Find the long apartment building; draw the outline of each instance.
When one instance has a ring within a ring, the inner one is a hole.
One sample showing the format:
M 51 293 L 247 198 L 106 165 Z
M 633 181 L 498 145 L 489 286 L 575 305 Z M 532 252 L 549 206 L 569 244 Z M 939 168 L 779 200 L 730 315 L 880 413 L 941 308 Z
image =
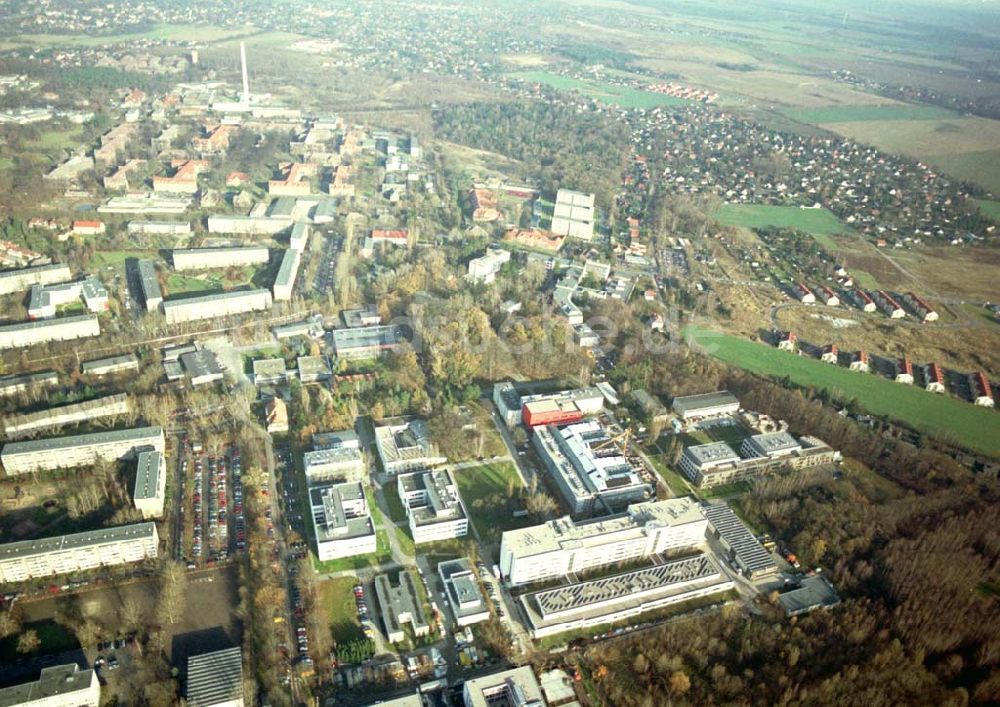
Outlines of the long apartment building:
M 64 264 L 49 264 L 16 269 L 0 271 L 0 295 L 5 295 L 29 289 L 32 285 L 48 285 L 68 281 L 73 277 L 69 267 Z
M 689 498 L 676 498 L 662 501 L 633 504 L 622 514 L 581 522 L 566 517 L 528 528 L 506 531 L 502 534 L 500 554 L 500 571 L 506 582 L 512 586 L 544 581 L 591 569 L 652 556 L 665 552 L 698 547 L 705 542 L 707 522 L 699 506 Z
M 398 492 L 406 511 L 410 529 L 415 544 L 464 537 L 468 532 L 468 518 L 454 479 L 450 472 L 444 468 L 401 475 L 397 478 Z
M 137 454 L 136 478 L 133 490 L 133 502 L 136 508 L 141 512 L 144 519 L 160 518 L 163 514 L 165 498 L 165 486 L 166 476 L 165 457 L 161 452 L 154 450 L 142 451 Z
M 39 439 L 7 443 L 0 452 L 0 458 L 7 474 L 12 475 L 89 465 L 102 460 L 116 460 L 133 456 L 137 452 L 149 448 L 164 454 L 165 443 L 163 429 L 159 427 L 140 427 L 69 436 Z
M 271 293 L 264 289 L 255 289 L 224 292 L 208 295 L 164 302 L 162 306 L 167 324 L 171 324 L 233 315 L 269 309 L 272 303 Z
M 0 349 L 18 348 L 59 341 L 66 341 L 96 336 L 100 335 L 100 326 L 98 317 L 92 313 L 34 321 L 30 321 L 0 326 Z
M 139 283 L 144 306 L 147 312 L 158 311 L 163 302 L 162 290 L 159 283 L 154 262 L 150 260 L 138 260 L 136 267 L 136 275 Z
M 176 249 L 172 251 L 172 259 L 175 270 L 180 271 L 235 267 L 257 264 L 266 264 L 269 259 L 269 251 L 266 247 L 248 246 L 234 247 Z
M 107 528 L 50 538 L 22 541 L 0 545 L 0 583 L 22 581 L 104 567 L 136 562 L 156 558 L 158 551 L 158 538 L 155 522 L 146 522 L 137 524 Z
M 655 493 L 654 487 L 643 479 L 640 468 L 623 455 L 623 451 L 598 421 L 594 420 L 560 427 L 553 425 L 534 427 L 533 432 L 533 445 L 573 514 L 620 510 L 630 503 L 647 500 Z
M 279 269 L 272 288 L 274 301 L 287 301 L 291 300 L 297 276 L 301 263 L 301 253 L 297 250 L 290 248 L 284 251 Z
M 81 402 L 63 405 L 32 413 L 7 416 L 4 422 L 4 431 L 8 439 L 12 439 L 29 434 L 38 430 L 78 423 L 94 419 L 124 414 L 129 411 L 130 405 L 126 394 L 118 394 Z

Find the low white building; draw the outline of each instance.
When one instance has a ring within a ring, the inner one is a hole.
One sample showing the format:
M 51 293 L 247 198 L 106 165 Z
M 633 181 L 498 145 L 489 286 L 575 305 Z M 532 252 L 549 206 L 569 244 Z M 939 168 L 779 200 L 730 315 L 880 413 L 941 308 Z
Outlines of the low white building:
M 304 472 L 308 485 L 336 481 L 360 481 L 367 476 L 364 459 L 359 448 L 342 446 L 305 452 L 303 456 Z
M 400 498 L 406 511 L 411 534 L 415 544 L 464 537 L 468 532 L 468 518 L 454 479 L 446 468 L 399 475 L 397 479 L 397 486 Z
M 460 558 L 439 563 L 438 572 L 445 590 L 445 594 L 457 624 L 462 627 L 489 620 L 490 612 L 478 580 L 468 559 Z
M 505 263 L 509 262 L 511 257 L 510 251 L 501 249 L 488 250 L 486 254 L 470 261 L 468 267 L 468 278 L 473 281 L 488 284 L 493 282 Z

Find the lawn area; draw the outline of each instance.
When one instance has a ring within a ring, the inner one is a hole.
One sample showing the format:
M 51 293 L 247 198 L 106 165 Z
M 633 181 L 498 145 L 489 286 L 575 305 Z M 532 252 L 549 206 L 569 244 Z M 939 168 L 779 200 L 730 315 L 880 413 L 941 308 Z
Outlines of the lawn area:
M 221 279 L 203 278 L 193 277 L 175 273 L 168 276 L 166 283 L 168 294 L 178 294 L 209 291 L 218 291 L 224 289 Z
M 399 496 L 398 487 L 394 480 L 384 486 L 382 490 L 388 507 L 390 518 L 385 520 L 385 525 L 392 525 L 401 549 L 405 553 L 411 556 L 415 555 L 415 544 L 409 529 L 406 511 Z
M 874 374 L 860 374 L 843 367 L 833 366 L 807 357 L 799 356 L 739 337 L 689 326 L 685 333 L 687 339 L 718 359 L 755 373 L 776 378 L 788 378 L 794 385 L 823 388 L 842 401 L 857 400 L 859 406 L 871 414 L 885 416 L 938 439 L 993 456 L 1000 455 L 1000 419 L 995 411 L 947 396 L 930 393 L 918 387 L 902 385 Z
M 523 527 L 532 523 L 528 518 L 514 518 L 509 504 L 496 501 L 496 495 L 505 500 L 510 498 L 510 489 L 519 490 L 523 485 L 513 464 L 509 462 L 486 464 L 456 470 L 454 474 L 462 499 L 479 536 L 485 542 L 498 542 L 503 531 Z
M 106 266 L 119 267 L 123 267 L 126 259 L 131 258 L 141 259 L 146 258 L 156 259 L 159 257 L 157 251 L 145 250 L 123 250 L 121 251 L 98 251 L 94 253 L 89 262 L 89 268 L 97 268 Z
M 805 123 L 818 124 L 839 122 L 913 120 L 935 120 L 956 117 L 954 112 L 940 107 L 925 105 L 889 104 L 887 105 L 847 105 L 807 108 L 788 108 L 781 111 L 786 116 Z
M 323 606 L 327 609 L 334 640 L 338 643 L 344 643 L 364 638 L 358 617 L 356 601 L 353 592 L 353 588 L 358 582 L 357 577 L 340 577 L 329 580 L 322 581 L 319 586 L 319 596 Z
M 662 458 L 663 451 L 657 446 L 648 446 L 645 450 L 655 469 L 664 481 L 673 496 L 678 497 L 687 496 L 691 495 L 694 490 L 682 476 L 680 473 L 669 468 Z
M 689 101 L 662 94 L 591 80 L 583 80 L 543 71 L 515 72 L 512 76 L 528 82 L 548 85 L 558 90 L 574 91 L 607 104 L 616 105 L 624 109 L 642 108 L 646 109 L 664 105 L 687 105 Z
M 835 252 L 841 248 L 830 235 L 850 233 L 850 229 L 839 221 L 834 214 L 825 209 L 803 208 L 792 206 L 736 204 L 723 204 L 714 215 L 714 219 L 724 225 L 751 228 L 775 227 L 794 228 L 810 234 L 829 251 Z
M 6 170 L 11 168 L 15 166 L 15 163 L 13 159 L 6 157 L 0 157 L 0 171 Z
M 26 142 L 26 147 L 48 151 L 60 150 L 78 146 L 82 138 L 82 131 L 80 128 L 64 129 L 59 129 L 47 130 L 41 133 L 38 138 Z
M 978 200 L 975 202 L 978 204 L 980 212 L 987 217 L 1000 223 L 1000 201 Z M 0 170 L 3 163 L 0 159 Z

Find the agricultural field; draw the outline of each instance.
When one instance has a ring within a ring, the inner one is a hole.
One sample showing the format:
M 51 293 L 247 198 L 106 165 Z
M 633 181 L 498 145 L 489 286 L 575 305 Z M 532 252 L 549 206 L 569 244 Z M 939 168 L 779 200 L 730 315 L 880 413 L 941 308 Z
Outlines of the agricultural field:
M 830 251 L 836 251 L 841 248 L 830 236 L 836 234 L 846 234 L 851 232 L 849 228 L 840 222 L 834 214 L 824 208 L 802 208 L 794 206 L 735 204 L 723 204 L 714 215 L 715 220 L 724 225 L 751 228 L 775 227 L 794 228 L 810 234 L 822 245 Z
M 816 124 L 869 121 L 939 120 L 959 117 L 952 111 L 931 105 L 916 105 L 900 103 L 877 105 L 844 105 L 810 108 L 784 109 L 780 112 L 788 117 L 805 123 Z
M 884 415 L 916 430 L 972 450 L 992 455 L 1000 454 L 1000 437 L 996 433 L 999 418 L 995 411 L 975 406 L 970 403 L 946 396 L 929 393 L 917 387 L 902 385 L 872 374 L 862 374 L 802 356 L 798 356 L 739 337 L 708 330 L 689 327 L 686 331 L 687 340 L 720 360 L 758 374 L 776 378 L 787 377 L 793 384 L 825 389 L 837 398 L 846 401 L 856 399 L 859 407 L 874 415 Z
M 234 38 L 235 34 L 252 34 L 258 31 L 254 28 L 248 27 L 242 29 L 213 27 L 209 25 L 186 25 L 160 24 L 145 32 L 99 35 L 90 35 L 79 33 L 70 35 L 56 34 L 21 34 L 16 37 L 8 37 L 0 41 L 0 50 L 24 47 L 86 47 L 110 45 L 146 39 L 154 40 L 208 42 Z
M 646 109 L 666 105 L 684 105 L 689 101 L 665 95 L 611 84 L 593 80 L 583 80 L 542 71 L 513 73 L 513 77 L 531 83 L 545 84 L 559 90 L 574 91 L 607 104 L 627 109 L 639 108 Z

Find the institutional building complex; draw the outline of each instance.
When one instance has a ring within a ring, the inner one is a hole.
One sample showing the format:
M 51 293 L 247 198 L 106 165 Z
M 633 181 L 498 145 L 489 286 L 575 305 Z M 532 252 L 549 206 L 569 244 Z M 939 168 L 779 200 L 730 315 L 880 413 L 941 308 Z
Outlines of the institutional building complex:
M 454 479 L 449 471 L 444 468 L 399 475 L 397 481 L 399 496 L 406 510 L 409 526 L 415 544 L 464 537 L 468 532 L 468 518 Z
M 439 454 L 431 442 L 425 420 L 416 419 L 405 421 L 398 418 L 394 420 L 387 420 L 375 427 L 375 439 L 376 447 L 384 472 L 390 475 L 423 469 L 445 463 L 447 459 Z
M 364 488 L 360 482 L 314 486 L 309 489 L 310 508 L 317 545 L 317 556 L 320 561 L 324 561 L 359 555 L 375 553 L 377 548 L 377 539 Z
M 137 562 L 157 557 L 158 539 L 155 522 L 107 528 L 50 538 L 21 541 L 0 545 L 0 583 L 16 582 L 108 566 Z
M 775 432 L 766 434 L 753 435 L 742 442 L 739 454 L 727 442 L 721 441 L 686 447 L 679 462 L 679 469 L 697 486 L 707 488 L 755 478 L 783 467 L 798 469 L 833 463 L 840 455 L 816 437 L 804 436 L 797 440 L 787 432 Z

